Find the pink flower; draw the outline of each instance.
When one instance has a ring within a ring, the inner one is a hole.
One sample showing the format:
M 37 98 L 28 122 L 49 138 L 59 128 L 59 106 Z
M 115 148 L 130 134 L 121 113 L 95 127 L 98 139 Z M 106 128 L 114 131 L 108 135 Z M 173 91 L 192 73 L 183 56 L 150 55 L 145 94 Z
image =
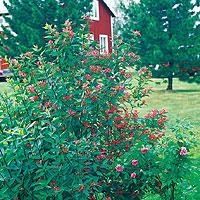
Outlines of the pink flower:
M 30 101 L 34 101 L 40 98 L 38 97 L 40 96 L 34 96 L 29 98 Z
M 52 106 L 52 102 L 45 102 L 45 106 L 48 108 Z
M 82 113 L 85 114 L 87 113 L 87 110 L 85 108 Z
M 92 76 L 88 74 L 85 74 L 85 77 L 90 80 L 92 80 Z
M 135 166 L 138 164 L 138 160 L 132 160 L 132 165 Z
M 142 74 L 146 73 L 148 69 L 147 67 L 144 67 L 138 71 L 140 72 L 138 73 Z
M 23 77 L 26 77 L 28 75 L 24 73 L 25 72 L 19 71 L 18 74 Z
M 109 68 L 107 68 L 103 71 L 106 73 L 111 73 L 111 69 Z
M 129 56 L 135 56 L 135 53 L 133 52 L 128 53 Z
M 91 19 L 91 17 L 87 15 L 85 15 L 84 14 L 83 19 Z
M 153 134 L 149 136 L 149 139 L 153 141 L 154 140 L 156 139 L 156 135 L 154 134 Z
M 56 183 L 55 182 L 51 182 L 50 186 L 54 186 Z
M 79 192 L 83 191 L 85 188 L 86 187 L 82 184 L 80 184 L 80 187 L 78 191 Z
M 94 66 L 90 66 L 90 68 L 94 74 L 95 73 L 97 72 L 97 68 Z
M 133 179 L 136 178 L 136 174 L 137 175 L 134 171 L 131 175 L 131 179 L 132 177 Z
M 141 35 L 140 31 L 136 30 L 132 32 L 135 34 L 133 35 L 141 37 Z
M 62 97 L 66 100 L 70 99 L 71 97 L 71 95 L 66 96 Z
M 54 187 L 54 191 L 59 191 L 61 189 L 58 187 Z
M 124 167 L 123 169 L 119 163 L 115 168 L 117 172 L 121 172 L 124 171 Z
M 77 113 L 71 110 L 68 110 L 68 114 L 72 116 L 76 114 Z
M 182 156 L 187 155 L 188 152 L 187 151 L 186 147 L 181 147 L 180 155 Z
M 128 73 L 126 74 L 125 75 L 126 78 L 131 78 L 132 76 L 132 74 L 130 73 Z
M 97 50 L 92 50 L 91 52 L 91 56 L 92 54 L 95 58 L 99 53 L 99 51 Z
M 48 43 L 49 44 L 54 44 L 54 41 L 53 40 L 49 40 Z
M 166 109 L 162 109 L 160 112 L 161 115 L 163 115 L 168 111 Z
M 89 173 L 90 171 L 90 169 L 88 168 L 84 168 L 84 171 Z
M 35 92 L 35 88 L 31 85 L 29 86 L 28 87 L 28 88 L 31 93 Z
M 149 150 L 150 149 L 145 147 L 143 148 L 142 148 L 141 152 L 142 150 L 142 154 L 144 154 L 148 152 Z
M 89 128 L 90 126 L 90 124 L 86 122 L 83 123 L 86 128 Z
M 121 129 L 124 128 L 127 124 L 127 122 L 123 122 L 122 124 L 116 124 L 117 129 Z
M 71 31 L 68 33 L 70 37 L 71 40 L 74 35 L 74 33 L 75 32 Z
M 125 74 L 125 71 L 124 70 L 120 70 L 120 74 L 123 75 Z

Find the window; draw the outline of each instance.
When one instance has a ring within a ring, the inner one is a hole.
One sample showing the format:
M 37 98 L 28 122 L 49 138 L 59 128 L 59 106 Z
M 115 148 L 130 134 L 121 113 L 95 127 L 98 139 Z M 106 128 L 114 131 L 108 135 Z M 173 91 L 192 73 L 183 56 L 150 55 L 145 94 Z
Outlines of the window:
M 92 19 L 95 20 L 99 20 L 99 1 L 97 0 L 93 0 L 92 14 Z
M 100 35 L 100 53 L 102 53 L 106 51 L 107 53 L 108 51 L 108 36 L 106 35 Z

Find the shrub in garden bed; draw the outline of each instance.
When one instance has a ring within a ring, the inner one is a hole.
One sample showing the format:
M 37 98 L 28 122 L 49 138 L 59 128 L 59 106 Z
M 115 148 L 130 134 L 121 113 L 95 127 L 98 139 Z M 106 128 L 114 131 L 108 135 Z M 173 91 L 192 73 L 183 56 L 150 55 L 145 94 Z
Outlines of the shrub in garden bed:
M 148 193 L 160 194 L 163 199 L 174 199 L 176 190 L 182 181 L 188 169 L 188 163 L 189 159 L 188 152 L 191 147 L 191 141 L 187 134 L 183 135 L 181 126 L 173 130 L 173 135 L 166 128 L 166 110 L 155 110 L 145 115 L 141 120 L 137 108 L 145 104 L 144 98 L 152 89 L 147 85 L 151 75 L 146 67 L 138 71 L 133 69 L 139 57 L 129 50 L 130 46 L 117 39 L 113 53 L 100 54 L 95 42 L 89 41 L 86 27 L 74 34 L 70 22 L 66 22 L 61 33 L 49 25 L 46 26 L 49 41 L 45 49 L 34 48 L 31 52 L 27 52 L 16 59 L 11 60 L 10 66 L 15 77 L 10 82 L 13 89 L 13 94 L 9 96 L 2 96 L 1 100 L 0 123 L 0 199 L 13 199 L 17 200 L 30 199 L 82 199 L 107 199 L 140 199 Z M 132 78 L 137 79 L 137 84 L 132 84 Z

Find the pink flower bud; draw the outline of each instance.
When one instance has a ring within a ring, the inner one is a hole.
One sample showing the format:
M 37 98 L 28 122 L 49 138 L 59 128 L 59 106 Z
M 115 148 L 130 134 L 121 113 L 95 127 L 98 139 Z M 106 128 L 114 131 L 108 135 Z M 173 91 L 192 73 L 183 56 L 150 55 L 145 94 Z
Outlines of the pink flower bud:
M 180 154 L 181 155 L 183 155 L 181 156 L 187 155 L 188 152 L 187 151 L 186 147 L 181 147 Z
M 131 175 L 131 179 L 132 177 L 133 179 L 136 178 L 136 174 L 137 175 L 134 171 Z
M 28 87 L 28 88 L 31 93 L 35 92 L 35 88 L 31 85 L 29 86 Z
M 103 71 L 106 73 L 111 73 L 111 69 L 109 68 L 107 68 Z
M 115 168 L 117 172 L 121 172 L 124 171 L 124 167 L 123 169 L 119 163 Z
M 143 148 L 142 148 L 141 152 L 142 150 L 142 154 L 144 154 L 148 152 L 149 150 L 150 149 L 145 147 Z
M 135 166 L 138 164 L 138 160 L 132 160 L 132 165 Z
M 71 110 L 68 110 L 68 114 L 72 116 L 76 114 L 77 113 Z

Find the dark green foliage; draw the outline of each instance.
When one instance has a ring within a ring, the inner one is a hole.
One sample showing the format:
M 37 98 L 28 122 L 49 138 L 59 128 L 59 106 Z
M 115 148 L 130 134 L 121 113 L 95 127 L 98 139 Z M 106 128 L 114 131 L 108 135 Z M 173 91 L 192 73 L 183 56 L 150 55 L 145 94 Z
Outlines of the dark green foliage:
M 157 77 L 168 77 L 172 84 L 172 78 L 176 76 L 183 80 L 184 79 L 191 81 L 191 74 L 194 81 L 199 81 L 198 74 L 199 76 L 199 66 L 200 62 L 198 57 L 200 40 L 199 27 L 196 23 L 199 19 L 199 14 L 192 11 L 197 2 L 192 4 L 189 0 L 159 0 L 155 1 L 151 0 L 141 0 L 139 4 L 137 4 L 132 0 L 128 7 L 122 5 L 122 9 L 124 14 L 123 36 L 127 41 L 131 39 L 130 35 L 132 31 L 138 30 L 142 34 L 135 46 L 136 49 L 141 56 L 143 65 L 152 66 L 153 75 Z M 159 66 L 158 70 L 155 70 L 155 65 Z M 172 87 L 169 83 L 168 89 L 172 89 Z
M 68 18 L 74 22 L 74 29 L 79 28 L 83 21 L 81 18 L 83 15 L 90 11 L 91 7 L 91 0 L 59 0 L 61 1 L 53 0 L 11 0 L 9 5 L 5 3 L 5 5 L 11 17 L 5 17 L 6 22 L 8 22 L 10 28 L 9 30 L 3 27 L 4 32 L 4 36 L 1 37 L 0 55 L 5 56 L 13 57 L 27 51 L 30 48 L 34 45 L 44 46 L 46 42 L 44 38 L 45 32 L 44 27 L 46 23 L 56 25 L 60 31 L 62 25 Z

